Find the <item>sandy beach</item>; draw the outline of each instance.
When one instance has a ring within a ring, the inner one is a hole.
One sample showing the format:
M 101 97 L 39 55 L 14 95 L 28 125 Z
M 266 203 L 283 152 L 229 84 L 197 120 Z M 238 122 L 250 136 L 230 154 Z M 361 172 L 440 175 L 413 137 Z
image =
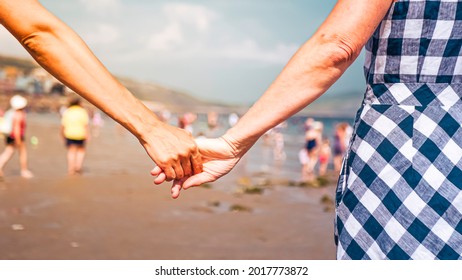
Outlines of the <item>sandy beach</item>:
M 274 172 L 257 172 L 244 166 L 252 160 L 252 153 L 231 173 L 217 182 L 183 192 L 178 200 L 171 199 L 169 185 L 154 186 L 148 171 L 154 166 L 134 137 L 110 122 L 103 128 L 99 136 L 90 140 L 83 176 L 66 176 L 65 146 L 59 136 L 59 117 L 53 115 L 29 114 L 27 137 L 35 136 L 38 141 L 35 145 L 29 142 L 30 169 L 34 172 L 35 178 L 28 180 L 20 178 L 17 154 L 5 168 L 5 178 L 0 184 L 0 259 L 126 259 L 131 260 L 150 259 L 157 260 L 180 259 L 274 259 L 327 260 L 335 258 L 335 247 L 333 239 L 333 212 L 334 178 L 327 186 L 319 188 L 296 186 L 290 178 L 276 176 Z

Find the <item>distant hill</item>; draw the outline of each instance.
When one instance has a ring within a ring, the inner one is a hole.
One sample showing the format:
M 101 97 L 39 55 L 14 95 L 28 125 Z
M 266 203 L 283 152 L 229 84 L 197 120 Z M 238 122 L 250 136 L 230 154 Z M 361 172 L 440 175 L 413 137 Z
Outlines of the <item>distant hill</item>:
M 184 112 L 185 111 L 206 112 L 213 110 L 224 113 L 233 111 L 242 114 L 248 109 L 248 106 L 228 106 L 225 104 L 212 103 L 195 97 L 187 93 L 165 87 L 154 83 L 139 81 L 135 78 L 121 77 L 116 77 L 119 81 L 133 93 L 138 98 L 142 100 L 151 102 L 165 107 L 172 111 Z M 346 92 L 333 94 L 327 93 L 312 104 L 300 112 L 299 115 L 311 115 L 329 117 L 353 117 L 358 109 L 362 99 L 362 94 L 355 92 Z M 5 66 L 13 66 L 26 72 L 30 71 L 38 66 L 36 62 L 30 59 L 12 57 L 0 55 L 0 67 Z
M 131 78 L 117 77 L 118 80 L 139 99 L 163 104 L 171 109 L 189 108 L 193 108 L 211 105 L 213 104 L 197 98 L 189 94 L 175 90 L 167 88 L 157 84 L 148 82 L 142 82 Z
M 135 78 L 115 77 L 138 98 L 145 101 L 161 104 L 170 109 L 180 111 L 184 111 L 184 108 L 192 109 L 209 106 L 214 106 L 214 104 L 196 98 L 186 93 L 164 87 L 160 85 L 153 83 L 137 81 Z M 29 72 L 35 68 L 39 67 L 37 63 L 31 59 L 5 56 L 0 56 L 0 67 L 11 66 L 23 71 Z
M 347 92 L 335 93 L 335 94 L 327 92 L 317 100 L 307 107 L 300 112 L 301 115 L 314 115 L 326 117 L 354 117 L 361 103 L 364 95 L 360 92 Z
M 34 61 L 30 59 L 24 58 L 20 58 L 5 56 L 0 55 L 0 66 L 10 66 L 15 67 L 24 71 L 28 72 L 37 67 L 38 67 L 38 64 Z

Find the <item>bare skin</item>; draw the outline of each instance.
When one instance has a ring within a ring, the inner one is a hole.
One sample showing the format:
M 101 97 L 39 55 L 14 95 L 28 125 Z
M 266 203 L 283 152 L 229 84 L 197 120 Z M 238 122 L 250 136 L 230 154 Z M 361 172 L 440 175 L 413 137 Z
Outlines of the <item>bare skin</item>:
M 311 103 L 328 90 L 354 61 L 358 56 L 364 46 L 388 11 L 394 0 L 339 0 L 330 14 L 317 31 L 295 54 L 263 95 L 235 126 L 228 130 L 221 138 L 201 140 L 197 142 L 204 161 L 204 172 L 174 183 L 172 187 L 172 194 L 174 198 L 178 197 L 181 189 L 185 189 L 216 180 L 229 172 L 242 157 L 265 132 L 293 115 Z M 156 168 L 151 172 L 154 177 L 162 174 L 162 169 Z
M 162 122 L 145 106 L 111 75 L 107 69 L 102 65 L 79 36 L 65 24 L 49 12 L 36 0 L 0 0 L 0 23 L 9 30 L 40 65 L 64 84 L 100 109 L 135 135 L 150 157 L 164 172 L 166 180 L 178 179 L 202 172 L 202 161 L 195 142 L 189 133 L 185 131 Z
M 85 146 L 73 145 L 69 145 L 67 148 L 67 157 L 68 175 L 72 175 L 81 174 L 86 150 Z M 84 128 L 87 130 L 85 132 L 86 136 L 84 137 L 86 144 L 90 139 L 90 132 L 89 125 L 88 125 Z M 61 126 L 61 135 L 63 139 L 64 143 L 66 140 L 64 132 L 64 128 L 65 127 Z
M 83 162 L 85 154 L 85 148 L 83 147 L 78 146 L 74 145 L 70 145 L 68 148 L 67 158 L 68 166 L 68 174 L 71 175 L 80 174 L 82 170 Z
M 4 151 L 0 156 L 0 176 L 3 176 L 3 168 L 6 164 L 12 157 L 17 149 L 19 152 L 19 156 L 20 168 L 21 176 L 25 178 L 32 178 L 33 176 L 32 172 L 28 168 L 28 161 L 26 145 L 23 140 L 19 137 L 15 137 L 15 142 L 12 144 L 6 146 Z M 21 135 L 21 124 L 24 120 L 26 116 L 24 110 L 16 110 L 13 117 L 13 134 L 18 136 Z

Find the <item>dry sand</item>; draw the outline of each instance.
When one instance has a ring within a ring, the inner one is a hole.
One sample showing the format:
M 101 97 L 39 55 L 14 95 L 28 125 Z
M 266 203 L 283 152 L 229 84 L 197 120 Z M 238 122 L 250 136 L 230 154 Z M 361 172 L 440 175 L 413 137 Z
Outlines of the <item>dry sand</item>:
M 245 172 L 244 167 L 240 166 L 229 175 L 210 185 L 185 191 L 176 201 L 170 198 L 169 184 L 154 186 L 148 172 L 152 168 L 152 164 L 141 147 L 132 136 L 110 123 L 103 129 L 100 136 L 90 141 L 83 176 L 72 177 L 66 176 L 65 149 L 59 135 L 59 120 L 56 115 L 29 115 L 28 139 L 35 135 L 39 141 L 37 145 L 29 144 L 30 166 L 36 177 L 30 180 L 20 179 L 17 156 L 6 166 L 4 181 L 0 183 L 0 259 L 151 259 L 156 260 L 185 259 L 279 259 L 326 260 L 335 258 L 335 247 L 333 239 L 333 224 L 334 214 L 332 206 L 334 183 L 322 188 L 290 187 L 285 179 L 274 180 L 269 174 L 258 174 L 259 178 Z M 244 185 L 261 184 L 262 194 L 249 194 L 241 191 Z

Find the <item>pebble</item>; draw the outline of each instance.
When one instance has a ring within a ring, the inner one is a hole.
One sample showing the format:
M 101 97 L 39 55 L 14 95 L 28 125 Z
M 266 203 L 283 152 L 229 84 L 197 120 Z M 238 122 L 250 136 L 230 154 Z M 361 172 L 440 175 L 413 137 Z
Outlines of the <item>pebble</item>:
M 11 225 L 12 230 L 17 231 L 21 231 L 25 229 L 23 225 L 19 224 L 15 224 Z

